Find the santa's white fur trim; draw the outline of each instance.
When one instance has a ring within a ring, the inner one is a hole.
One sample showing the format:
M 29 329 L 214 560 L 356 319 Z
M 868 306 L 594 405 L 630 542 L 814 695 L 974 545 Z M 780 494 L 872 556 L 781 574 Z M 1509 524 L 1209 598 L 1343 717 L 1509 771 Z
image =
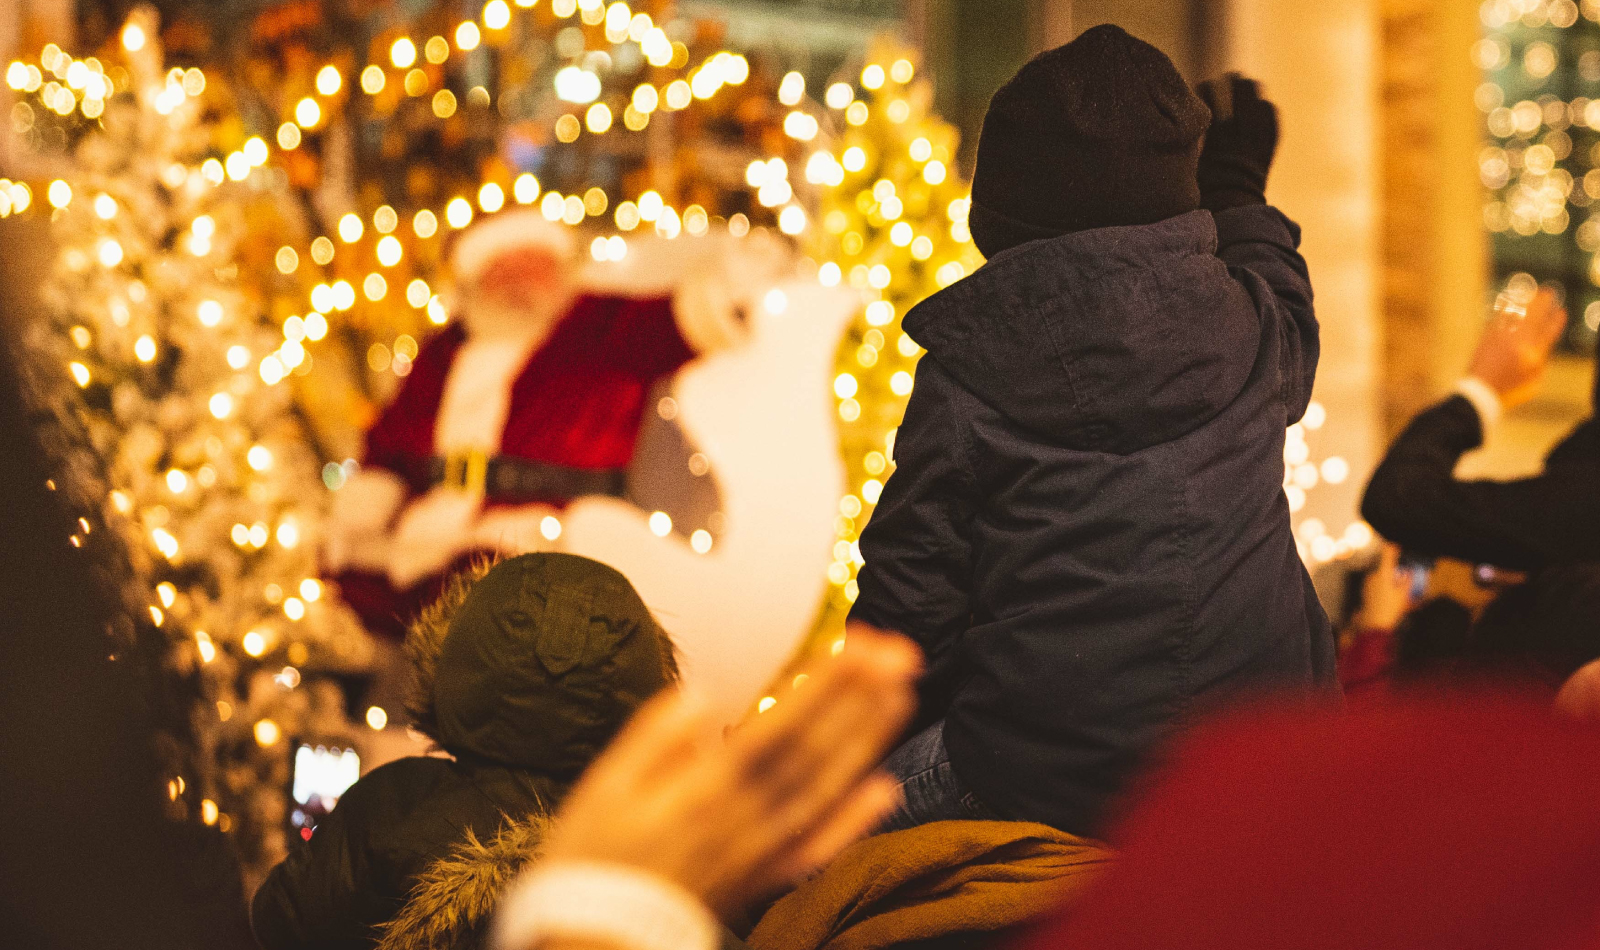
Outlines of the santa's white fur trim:
M 334 495 L 330 513 L 333 527 L 338 530 L 362 533 L 386 531 L 409 491 L 404 482 L 397 474 L 380 467 L 364 467 L 355 472 Z
M 439 485 L 408 504 L 396 524 L 388 568 L 390 580 L 398 588 L 408 588 L 428 576 L 444 569 L 456 558 L 472 549 L 471 529 L 482 507 L 482 495 Z
M 725 280 L 720 268 L 710 268 L 690 276 L 673 292 L 673 311 L 678 328 L 684 339 L 697 354 L 707 354 L 724 350 L 744 340 L 747 335 L 746 316 L 749 304 L 749 295 L 740 293 Z
M 374 467 L 359 470 L 335 493 L 326 529 L 324 555 L 327 569 L 334 571 L 350 568 L 373 569 L 386 565 L 388 553 L 388 531 L 406 496 L 408 489 L 400 478 L 388 470 Z
M 458 239 L 451 256 L 452 269 L 458 282 L 469 283 L 481 274 L 496 257 L 508 251 L 530 247 L 546 248 L 562 260 L 571 260 L 577 253 L 577 243 L 569 226 L 547 220 L 540 212 L 530 209 L 517 209 L 496 214 L 471 227 Z

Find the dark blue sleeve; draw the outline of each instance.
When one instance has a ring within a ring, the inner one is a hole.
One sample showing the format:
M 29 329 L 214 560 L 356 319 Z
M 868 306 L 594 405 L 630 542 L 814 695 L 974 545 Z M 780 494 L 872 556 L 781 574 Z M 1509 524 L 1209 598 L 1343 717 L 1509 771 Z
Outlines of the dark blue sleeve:
M 1462 455 L 1481 445 L 1482 431 L 1477 413 L 1465 398 L 1453 396 L 1415 418 L 1391 446 L 1370 480 L 1362 502 L 1362 516 L 1383 536 L 1419 554 L 1488 563 L 1523 571 L 1553 564 L 1600 560 L 1600 436 L 1590 423 L 1580 427 L 1551 456 L 1542 475 L 1508 482 L 1458 480 L 1453 473 Z
M 1311 398 L 1320 351 L 1319 325 L 1314 310 L 1313 293 L 1306 262 L 1298 251 L 1301 235 L 1299 227 L 1276 209 L 1265 205 L 1251 205 L 1215 213 L 1219 243 L 1217 254 L 1254 298 L 1267 330 L 1278 334 L 1283 397 L 1288 408 L 1288 423 L 1298 422 Z
M 915 387 L 894 442 L 895 469 L 859 542 L 864 563 L 858 575 L 859 592 L 850 619 L 906 634 L 921 645 L 931 664 L 939 660 L 971 623 L 972 525 L 978 491 L 971 467 L 968 431 L 961 409 L 964 393 L 931 357 L 925 357 L 918 367 Z

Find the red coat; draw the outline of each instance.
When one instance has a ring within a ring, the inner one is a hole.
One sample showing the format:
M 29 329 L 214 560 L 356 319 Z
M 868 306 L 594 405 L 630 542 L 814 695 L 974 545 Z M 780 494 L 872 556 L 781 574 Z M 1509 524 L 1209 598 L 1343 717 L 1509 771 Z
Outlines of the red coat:
M 535 351 L 514 381 L 499 451 L 500 455 L 582 469 L 619 469 L 630 463 L 649 392 L 658 381 L 676 372 L 695 355 L 678 329 L 670 299 L 581 296 Z M 453 325 L 424 344 L 403 386 L 367 434 L 364 467 L 386 469 L 401 477 L 413 498 L 429 490 L 437 421 L 451 367 L 467 336 L 461 325 Z M 348 570 L 335 575 L 345 598 L 372 631 L 402 637 L 405 623 L 438 591 L 443 575 L 431 578 L 397 592 L 387 577 L 370 571 Z M 561 506 L 571 498 L 523 499 Z

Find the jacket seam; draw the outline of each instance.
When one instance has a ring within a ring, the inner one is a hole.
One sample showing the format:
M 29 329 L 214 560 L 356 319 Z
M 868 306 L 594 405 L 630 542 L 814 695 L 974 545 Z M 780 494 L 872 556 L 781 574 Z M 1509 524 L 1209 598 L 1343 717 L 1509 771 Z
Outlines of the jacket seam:
M 1194 663 L 1194 648 L 1198 630 L 1197 620 L 1198 604 L 1193 565 L 1192 534 L 1194 527 L 1192 514 L 1193 504 L 1190 494 L 1193 485 L 1187 476 L 1176 481 L 1179 487 L 1176 493 L 1181 509 L 1180 528 L 1174 533 L 1180 565 L 1179 572 L 1182 579 L 1183 621 L 1175 651 L 1177 660 L 1175 665 L 1176 697 L 1172 721 L 1176 726 L 1187 719 L 1193 704 L 1192 670 Z
M 1042 326 L 1061 372 L 1075 415 L 1084 420 L 1089 416 L 1079 392 L 1074 368 L 1061 339 L 1060 325 L 1056 321 L 1048 318 L 1051 299 L 1030 300 L 1028 308 Z M 1084 435 L 1089 446 L 1098 451 L 1102 440 L 1099 423 L 1089 422 L 1085 427 Z M 1075 308 L 1080 300 L 1079 286 L 1075 284 L 1062 294 L 1062 303 Z M 1105 275 L 1098 275 L 1088 283 L 1093 284 L 1105 279 Z
M 974 623 L 977 597 L 976 570 L 977 555 L 974 524 L 986 497 L 977 469 L 974 430 L 976 413 L 969 401 L 982 403 L 952 376 L 949 381 L 956 397 L 952 398 L 957 432 L 960 469 L 970 501 L 965 517 L 959 521 L 952 517 L 952 524 L 957 524 L 967 543 L 968 551 L 964 584 L 967 597 L 968 615 L 950 645 L 950 652 L 959 652 Z M 939 369 L 944 372 L 942 364 Z

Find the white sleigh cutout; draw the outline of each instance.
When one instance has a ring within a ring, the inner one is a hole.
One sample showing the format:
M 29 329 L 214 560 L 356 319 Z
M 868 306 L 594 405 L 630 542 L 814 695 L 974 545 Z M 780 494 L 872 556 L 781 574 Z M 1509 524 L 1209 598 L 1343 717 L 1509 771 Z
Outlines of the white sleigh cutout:
M 541 548 L 581 555 L 609 564 L 627 576 L 681 650 L 685 686 L 708 698 L 718 715 L 730 722 L 743 715 L 796 652 L 814 625 L 827 585 L 825 571 L 835 539 L 835 522 L 844 484 L 830 383 L 839 341 L 858 304 L 852 294 L 798 281 L 781 285 L 783 305 L 774 309 L 776 294 L 752 314 L 748 343 L 689 364 L 675 379 L 671 391 L 679 406 L 678 424 L 711 465 L 722 503 L 723 531 L 711 551 L 697 554 L 682 535 L 656 536 L 649 527 L 649 513 L 617 498 L 584 497 L 566 507 L 558 540 Z

